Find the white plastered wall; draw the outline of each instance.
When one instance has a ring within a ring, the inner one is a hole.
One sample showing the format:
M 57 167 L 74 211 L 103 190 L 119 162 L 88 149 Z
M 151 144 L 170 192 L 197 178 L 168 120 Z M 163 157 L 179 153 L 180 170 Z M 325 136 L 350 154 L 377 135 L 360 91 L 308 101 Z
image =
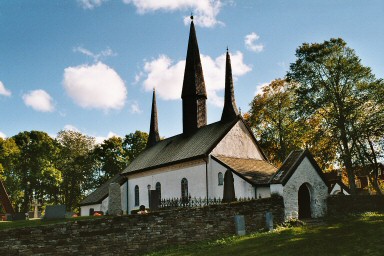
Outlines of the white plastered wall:
M 271 197 L 271 190 L 269 186 L 267 186 L 263 187 L 260 186 L 256 187 L 256 197 L 259 198 L 266 198 Z
M 223 198 L 223 193 L 224 185 L 218 185 L 218 173 L 221 172 L 224 176 L 227 169 L 215 160 L 211 158 L 210 159 L 209 191 L 209 198 Z M 236 198 L 255 198 L 255 189 L 252 184 L 249 183 L 242 178 L 237 175 L 238 174 L 233 173 L 235 192 Z
M 343 189 L 344 190 L 342 190 L 340 185 L 337 182 L 334 187 L 333 186 L 331 193 L 330 191 L 330 195 L 334 195 L 338 194 L 342 192 L 342 194 L 347 195 L 351 195 L 348 192 Z
M 238 158 L 245 158 L 263 160 L 261 153 L 253 140 L 251 135 L 245 126 L 242 121 L 239 120 L 213 150 L 211 154 L 214 155 L 219 155 Z
M 94 210 L 95 211 L 100 211 L 101 204 L 92 204 L 94 205 L 90 205 L 82 206 L 80 208 L 80 216 L 89 216 L 89 212 L 92 207 Z
M 171 167 L 158 169 L 136 174 L 130 175 L 128 179 L 128 196 L 129 212 L 134 209 L 138 209 L 140 205 L 149 206 L 148 185 L 150 185 L 152 190 L 154 190 L 157 182 L 160 182 L 161 186 L 161 197 L 166 199 L 173 198 L 181 198 L 181 180 L 185 177 L 188 181 L 188 192 L 192 198 L 206 198 L 206 166 L 205 161 L 202 160 L 198 162 L 181 165 L 177 168 Z M 139 186 L 139 205 L 135 205 L 135 185 Z
M 283 188 L 283 194 L 285 209 L 285 218 L 298 218 L 298 193 L 300 186 L 307 182 L 309 186 L 311 201 L 311 213 L 313 218 L 323 217 L 326 214 L 327 206 L 328 188 L 317 172 L 314 167 L 309 160 L 305 157 L 299 165 L 288 181 Z M 273 190 L 271 185 L 272 193 L 279 186 L 276 186 Z
M 108 197 L 106 197 L 102 202 L 101 204 L 96 204 L 84 206 L 80 206 L 81 216 L 89 216 L 89 211 L 92 207 L 95 211 L 102 211 L 105 215 L 108 209 Z M 126 201 L 127 196 L 126 195 L 126 184 L 128 183 L 124 183 L 124 184 L 120 186 L 121 198 L 121 208 L 123 212 L 123 214 L 126 214 L 126 210 L 127 206 Z

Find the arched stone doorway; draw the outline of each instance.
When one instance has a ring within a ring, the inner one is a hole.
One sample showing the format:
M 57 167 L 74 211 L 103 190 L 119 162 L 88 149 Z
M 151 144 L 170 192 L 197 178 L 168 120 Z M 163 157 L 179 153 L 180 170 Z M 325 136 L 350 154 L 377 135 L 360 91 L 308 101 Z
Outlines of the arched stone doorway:
M 311 198 L 310 191 L 307 184 L 305 184 L 305 183 L 301 185 L 298 192 L 298 211 L 299 219 L 302 219 L 311 218 Z

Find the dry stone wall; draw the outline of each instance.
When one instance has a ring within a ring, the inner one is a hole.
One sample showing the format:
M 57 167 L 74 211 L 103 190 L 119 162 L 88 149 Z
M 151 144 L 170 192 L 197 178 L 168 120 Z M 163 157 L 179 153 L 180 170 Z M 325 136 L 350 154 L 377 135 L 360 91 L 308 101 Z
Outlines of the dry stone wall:
M 250 233 L 265 228 L 265 212 L 272 212 L 275 224 L 281 223 L 284 219 L 283 199 L 279 196 L 271 198 L 259 199 L 247 202 L 240 202 L 223 205 L 210 206 L 201 208 L 181 209 L 155 212 L 144 215 L 134 215 L 110 217 L 105 217 L 94 219 L 35 227 L 6 230 L 0 230 L 0 255 L 138 255 L 171 245 L 181 245 L 201 241 L 215 239 L 235 234 L 234 215 L 244 215 L 246 232 Z
M 384 212 L 384 196 L 377 195 L 373 196 L 369 195 L 354 195 L 356 196 L 348 195 L 336 195 L 328 197 L 328 215 L 331 216 L 344 215 L 352 213 L 358 213 L 370 211 L 375 211 Z

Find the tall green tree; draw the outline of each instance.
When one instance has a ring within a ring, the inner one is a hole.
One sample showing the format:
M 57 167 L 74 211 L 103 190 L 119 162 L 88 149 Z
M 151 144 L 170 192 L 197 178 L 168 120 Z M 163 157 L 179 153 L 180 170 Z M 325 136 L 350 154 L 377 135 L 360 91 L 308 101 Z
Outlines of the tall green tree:
M 61 181 L 61 173 L 57 168 L 56 163 L 60 150 L 58 145 L 54 139 L 50 137 L 47 133 L 39 131 L 33 131 L 29 132 L 22 132 L 12 137 L 19 150 L 12 172 L 13 172 L 13 177 L 19 185 L 22 195 L 22 210 L 26 211 L 30 210 L 30 204 L 34 198 L 44 202 L 48 202 L 57 203 L 56 195 L 58 194 L 58 187 Z
M 123 138 L 115 136 L 105 140 L 100 144 L 96 145 L 93 154 L 97 162 L 95 166 L 96 169 L 95 174 L 95 186 L 99 186 L 104 183 L 112 177 L 119 173 L 128 165 L 129 161 L 126 152 L 123 147 Z
M 92 154 L 95 144 L 95 138 L 88 136 L 76 131 L 65 130 L 58 133 L 57 139 L 61 146 L 60 157 L 58 164 L 62 174 L 63 180 L 60 189 L 60 194 L 63 196 L 62 201 L 69 210 L 76 208 L 83 197 L 85 191 L 93 188 L 94 182 L 93 172 L 95 168 L 94 167 L 95 162 Z
M 8 138 L 4 139 L 0 138 L 0 178 L 3 182 L 6 188 L 11 201 L 14 207 L 14 209 L 18 209 L 17 205 L 22 202 L 22 195 L 20 187 L 20 178 L 15 168 L 20 151 L 13 138 Z
M 350 47 L 340 38 L 335 39 L 333 38 L 322 43 L 315 43 L 311 44 L 305 43 L 296 50 L 296 61 L 290 65 L 290 69 L 287 76 L 289 80 L 298 83 L 296 107 L 302 117 L 309 118 L 317 114 L 322 117 L 320 129 L 326 134 L 330 136 L 337 145 L 341 163 L 345 168 L 352 193 L 356 193 L 355 179 L 354 175 L 356 164 L 354 161 L 354 155 L 356 151 L 356 140 L 355 136 L 359 136 L 355 126 L 359 125 L 358 120 L 358 116 L 363 115 L 370 115 L 364 109 L 364 102 L 370 101 L 376 102 L 372 93 L 376 92 L 382 88 L 382 80 L 377 80 L 372 73 L 370 68 L 363 66 L 360 59 Z
M 135 158 L 145 149 L 147 142 L 148 138 L 148 134 L 146 132 L 138 131 L 138 130 L 133 133 L 126 135 L 123 141 L 123 147 L 126 153 L 127 159 L 130 162 Z
M 335 147 L 332 147 L 327 138 L 319 129 L 316 129 L 321 121 L 315 114 L 311 119 L 304 119 L 299 116 L 295 108 L 296 96 L 296 84 L 290 83 L 283 79 L 276 79 L 268 85 L 264 87 L 261 94 L 256 95 L 251 104 L 250 112 L 246 115 L 247 121 L 257 137 L 262 148 L 267 155 L 271 162 L 278 166 L 283 162 L 292 150 L 307 148 L 312 152 L 323 171 L 332 167 L 335 160 Z
M 295 114 L 292 108 L 295 99 L 294 88 L 294 84 L 288 83 L 282 79 L 276 79 L 262 89 L 262 93 L 255 96 L 255 97 L 251 103 L 251 107 L 247 121 L 250 125 L 259 141 L 262 148 L 272 162 L 277 165 L 281 164 L 292 150 L 303 147 L 304 143 L 301 139 L 303 136 L 300 123 L 295 120 Z

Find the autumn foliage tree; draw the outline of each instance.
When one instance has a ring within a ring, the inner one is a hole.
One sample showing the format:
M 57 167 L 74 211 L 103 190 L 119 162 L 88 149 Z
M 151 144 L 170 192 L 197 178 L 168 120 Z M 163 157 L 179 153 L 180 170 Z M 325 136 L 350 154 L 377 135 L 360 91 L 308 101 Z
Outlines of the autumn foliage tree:
M 287 77 L 291 81 L 299 85 L 296 90 L 297 98 L 296 109 L 301 117 L 310 119 L 314 116 L 320 117 L 319 129 L 337 145 L 337 152 L 341 165 L 345 168 L 352 193 L 356 193 L 355 178 L 355 170 L 359 164 L 367 165 L 361 160 L 376 150 L 369 145 L 378 145 L 377 138 L 383 135 L 382 122 L 383 104 L 377 95 L 383 95 L 383 80 L 375 78 L 370 68 L 362 65 L 360 60 L 353 49 L 349 48 L 342 39 L 339 38 L 312 44 L 305 43 L 296 50 L 296 61 L 291 64 Z M 365 120 L 371 120 L 367 126 Z

